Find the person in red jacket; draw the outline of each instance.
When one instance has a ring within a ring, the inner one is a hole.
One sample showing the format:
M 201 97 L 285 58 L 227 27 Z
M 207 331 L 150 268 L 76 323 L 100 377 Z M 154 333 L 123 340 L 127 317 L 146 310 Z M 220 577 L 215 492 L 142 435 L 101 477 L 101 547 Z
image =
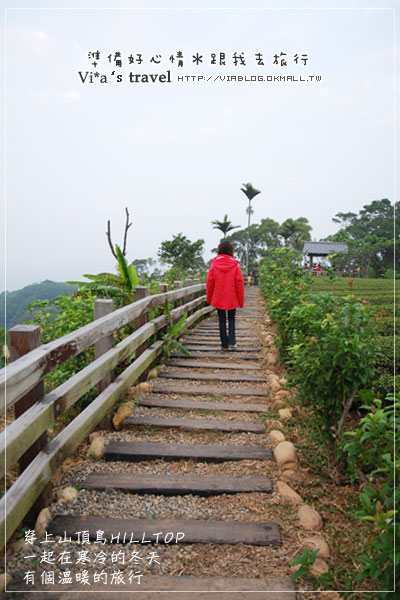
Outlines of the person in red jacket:
M 243 276 L 238 261 L 233 258 L 233 247 L 231 243 L 227 241 L 222 241 L 218 247 L 218 255 L 213 259 L 208 273 L 206 282 L 207 302 L 212 306 L 218 310 L 220 338 L 222 350 L 229 350 L 229 347 L 236 348 L 235 323 L 235 318 L 236 308 L 244 306 L 244 285 Z M 226 316 L 228 316 L 228 336 L 226 328 Z

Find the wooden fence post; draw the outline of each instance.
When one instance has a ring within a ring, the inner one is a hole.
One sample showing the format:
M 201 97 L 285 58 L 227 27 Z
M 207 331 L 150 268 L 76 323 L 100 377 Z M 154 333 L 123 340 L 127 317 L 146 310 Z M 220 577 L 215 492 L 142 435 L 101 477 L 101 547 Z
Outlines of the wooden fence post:
M 159 283 L 158 288 L 158 293 L 163 294 L 163 293 L 167 293 L 169 290 L 169 284 L 163 283 Z
M 114 307 L 114 303 L 112 299 L 96 299 L 94 305 L 94 320 L 95 320 L 113 312 Z M 113 347 L 113 333 L 98 340 L 95 344 L 95 360 Z M 105 390 L 112 381 L 113 374 L 111 370 L 98 382 L 97 386 L 99 394 Z M 98 424 L 98 429 L 111 429 L 111 413 L 105 416 Z
M 200 279 L 196 278 L 192 280 L 192 285 L 199 285 L 200 283 Z M 199 297 L 200 293 L 199 291 L 193 294 L 193 299 Z
M 41 329 L 39 325 L 17 325 L 9 330 L 10 360 L 12 362 L 25 355 L 41 345 Z M 14 406 L 15 414 L 15 420 L 44 396 L 44 383 L 42 379 L 36 386 L 16 402 Z M 47 443 L 47 433 L 45 430 L 21 457 L 18 462 L 20 475 L 25 470 L 41 450 Z M 50 482 L 33 505 L 31 509 L 25 517 L 25 522 L 34 522 L 38 513 L 43 507 L 48 505 L 51 501 L 52 493 L 52 487 Z
M 114 303 L 112 299 L 96 299 L 94 305 L 94 318 L 95 320 L 111 313 L 114 308 Z M 113 347 L 113 333 L 98 340 L 95 344 L 95 360 Z M 111 382 L 112 378 L 112 372 L 110 372 L 101 379 L 97 386 L 100 394 Z
M 177 280 L 173 282 L 174 284 L 175 289 L 180 289 L 184 286 L 183 285 L 182 281 Z M 180 300 L 176 300 L 174 304 L 174 307 L 178 307 L 184 303 L 184 300 L 182 299 L 178 299 Z
M 193 285 L 193 280 L 191 279 L 186 279 L 184 285 L 185 287 L 189 287 Z M 186 297 L 185 302 L 188 302 L 194 299 L 194 294 L 191 294 Z M 187 310 L 188 316 L 194 311 L 192 310 Z
M 147 286 L 137 286 L 135 289 L 134 300 L 135 302 L 144 298 L 148 296 L 148 290 Z M 147 316 L 147 312 L 139 317 L 136 318 L 134 322 L 134 331 L 141 327 L 146 323 L 148 319 Z M 136 349 L 135 354 L 135 360 L 147 349 L 147 341 L 146 341 Z

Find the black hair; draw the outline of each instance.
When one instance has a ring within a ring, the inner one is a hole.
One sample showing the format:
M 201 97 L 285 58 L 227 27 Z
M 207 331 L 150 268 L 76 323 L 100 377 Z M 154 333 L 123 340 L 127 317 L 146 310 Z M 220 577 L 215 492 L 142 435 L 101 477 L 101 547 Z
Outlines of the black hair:
M 230 242 L 225 240 L 220 243 L 218 247 L 218 254 L 224 254 L 232 256 L 234 251 L 233 246 Z

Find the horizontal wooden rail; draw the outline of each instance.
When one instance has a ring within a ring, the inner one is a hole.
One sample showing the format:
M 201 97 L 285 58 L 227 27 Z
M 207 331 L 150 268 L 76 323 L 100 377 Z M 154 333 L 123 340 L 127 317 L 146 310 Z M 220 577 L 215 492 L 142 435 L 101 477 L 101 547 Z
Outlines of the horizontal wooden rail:
M 166 317 L 162 315 L 143 326 L 69 379 L 44 397 L 27 410 L 16 420 L 0 433 L 0 477 L 4 475 L 7 471 L 43 432 L 62 414 L 103 378 L 105 374 L 114 368 L 121 362 L 129 358 L 136 348 L 146 341 L 160 329 L 166 325 Z M 171 311 L 171 318 L 175 322 L 188 310 L 196 308 L 204 301 L 204 297 L 200 297 Z M 196 313 L 187 319 L 195 320 L 200 317 Z
M 197 311 L 186 319 L 181 331 L 185 331 L 188 329 L 200 318 L 215 310 L 212 306 L 205 306 L 205 307 Z M 191 302 L 197 302 L 195 301 L 197 300 L 193 301 Z
M 49 372 L 70 358 L 77 355 L 101 339 L 157 306 L 163 305 L 166 301 L 171 302 L 180 298 L 191 297 L 194 292 L 201 292 L 205 290 L 205 284 L 200 284 L 157 295 L 149 296 L 104 316 L 81 328 L 47 344 L 42 345 L 4 368 L 0 370 L 0 412 L 3 412 L 29 391 Z
M 157 341 L 128 367 L 102 392 L 53 440 L 45 446 L 22 473 L 0 501 L 0 550 L 15 530 L 43 491 L 62 462 L 70 455 L 112 408 L 126 389 L 131 386 L 162 352 L 163 341 Z M 49 394 L 29 409 L 1 434 L 1 462 L 5 461 L 8 466 L 14 464 L 21 454 L 60 413 L 75 402 L 103 377 L 105 370 L 109 369 L 128 357 L 140 344 L 166 325 L 166 317 L 162 315 L 142 327 Z M 184 312 L 196 308 L 204 302 L 204 296 L 187 303 L 171 311 L 172 320 L 176 322 Z M 198 310 L 185 320 L 185 329 L 209 312 L 213 310 L 209 305 Z
M 20 476 L 0 501 L 0 548 L 4 545 L 4 540 L 9 538 L 18 526 L 57 469 L 63 462 L 79 445 L 114 405 L 123 391 L 133 384 L 162 351 L 163 341 L 158 341 L 148 349 L 113 382 L 53 440 L 40 452 Z

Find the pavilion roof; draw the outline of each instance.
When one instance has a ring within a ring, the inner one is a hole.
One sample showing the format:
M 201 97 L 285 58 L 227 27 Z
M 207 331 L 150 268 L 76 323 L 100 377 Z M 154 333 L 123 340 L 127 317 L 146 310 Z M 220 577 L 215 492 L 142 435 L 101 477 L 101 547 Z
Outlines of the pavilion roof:
M 348 252 L 348 244 L 341 242 L 310 242 L 308 241 L 304 243 L 303 249 L 303 253 L 308 254 L 319 256 L 325 256 L 330 254 L 334 254 L 340 252 Z

